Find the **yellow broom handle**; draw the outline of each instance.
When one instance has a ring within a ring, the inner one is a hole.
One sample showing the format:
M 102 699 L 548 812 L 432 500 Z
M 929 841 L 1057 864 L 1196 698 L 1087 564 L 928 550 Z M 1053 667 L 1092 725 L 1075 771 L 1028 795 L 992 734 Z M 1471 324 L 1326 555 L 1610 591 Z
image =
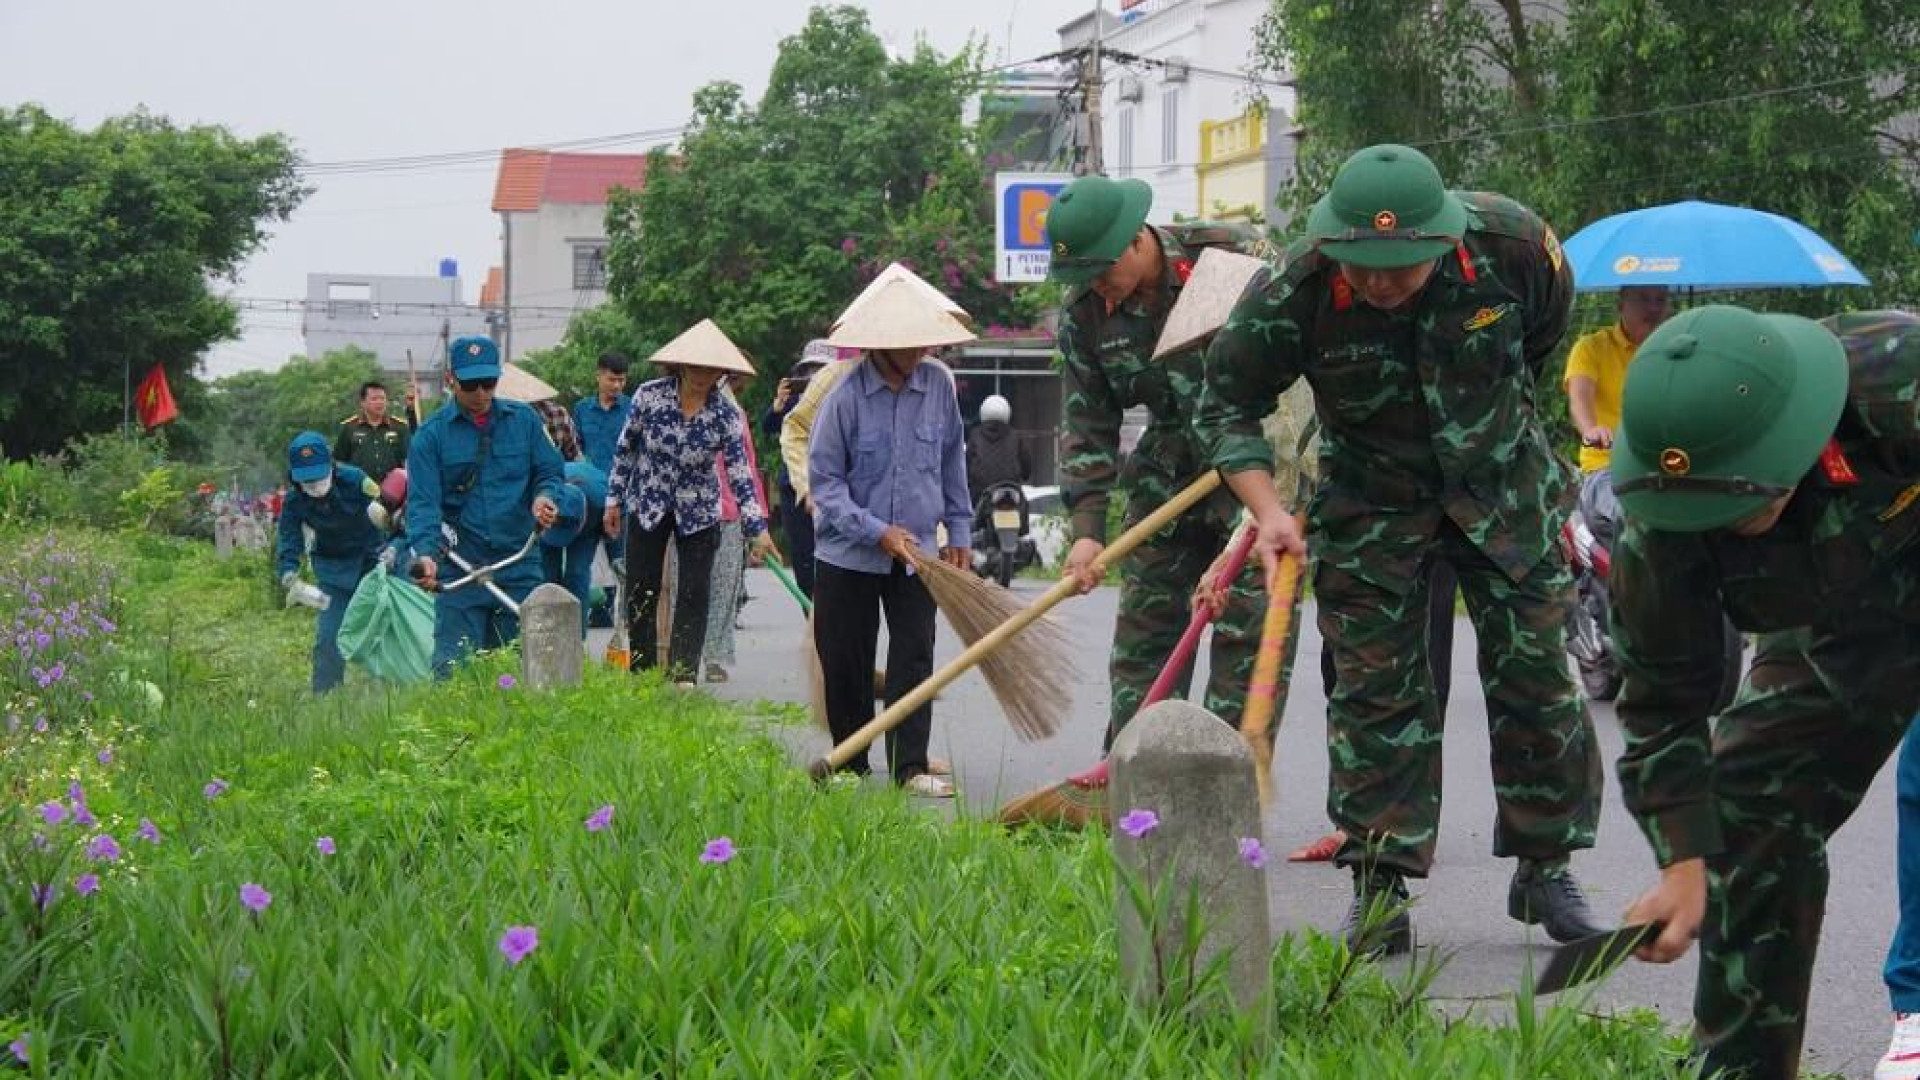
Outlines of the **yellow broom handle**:
M 1293 599 L 1300 576 L 1300 558 L 1289 553 L 1283 556 L 1268 589 L 1268 603 L 1242 722 L 1242 734 L 1249 743 L 1263 739 L 1270 725 L 1278 697 L 1280 676 L 1292 615 Z
M 1077 580 L 1064 577 L 1028 606 L 991 631 L 816 762 L 809 769 L 816 779 L 821 779 L 859 754 L 865 752 L 872 742 L 936 696 L 945 687 L 1063 601 L 1077 593 Z M 1101 573 L 1210 494 L 1222 483 L 1220 473 L 1212 470 L 1197 479 L 1145 519 L 1122 534 L 1096 558 L 1092 568 Z

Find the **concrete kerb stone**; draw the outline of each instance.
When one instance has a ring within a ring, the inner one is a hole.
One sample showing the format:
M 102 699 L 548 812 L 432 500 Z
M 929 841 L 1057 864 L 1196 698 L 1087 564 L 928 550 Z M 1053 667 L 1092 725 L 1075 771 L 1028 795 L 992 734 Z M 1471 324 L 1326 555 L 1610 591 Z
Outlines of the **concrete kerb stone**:
M 577 686 L 582 681 L 585 658 L 580 603 L 567 589 L 552 583 L 545 583 L 536 588 L 520 606 L 522 682 L 532 690 Z
M 1117 873 L 1117 911 L 1122 975 L 1131 996 L 1138 1004 L 1185 1004 L 1199 975 L 1224 957 L 1226 983 L 1236 1007 L 1246 1016 L 1264 1008 L 1273 949 L 1263 860 L 1259 801 L 1251 754 L 1235 729 L 1208 711 L 1185 701 L 1166 701 L 1144 710 L 1121 731 L 1112 748 L 1111 808 L 1115 823 L 1113 842 Z M 1202 935 L 1196 951 L 1187 951 L 1189 921 L 1198 919 Z

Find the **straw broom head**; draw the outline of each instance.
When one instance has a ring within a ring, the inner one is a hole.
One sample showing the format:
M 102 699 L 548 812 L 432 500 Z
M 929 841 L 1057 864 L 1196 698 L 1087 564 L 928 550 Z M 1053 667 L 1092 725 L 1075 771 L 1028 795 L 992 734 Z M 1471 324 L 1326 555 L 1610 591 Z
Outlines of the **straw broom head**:
M 1069 689 L 1073 681 L 1070 641 L 1063 627 L 1049 618 L 1041 618 L 1020 634 L 1017 648 L 995 650 L 981 661 L 980 669 L 1017 735 L 1027 742 L 1055 735 L 1072 704 Z M 1026 607 L 1020 598 L 995 583 L 915 551 L 914 565 L 943 615 L 967 646 L 975 643 Z

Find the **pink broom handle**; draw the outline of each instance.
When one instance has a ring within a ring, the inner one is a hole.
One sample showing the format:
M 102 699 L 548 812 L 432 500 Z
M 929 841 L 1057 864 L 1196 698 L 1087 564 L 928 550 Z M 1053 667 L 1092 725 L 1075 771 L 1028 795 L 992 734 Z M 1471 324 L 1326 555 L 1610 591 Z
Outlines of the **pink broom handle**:
M 1201 635 L 1214 618 L 1214 613 L 1208 607 L 1200 607 L 1195 610 L 1187 628 L 1158 676 L 1149 689 L 1141 704 L 1142 709 L 1166 699 L 1194 656 Z M 1219 580 L 1224 588 L 1230 588 L 1241 572 L 1249 557 L 1257 535 L 1257 529 L 1247 526 L 1239 530 L 1230 544 Z

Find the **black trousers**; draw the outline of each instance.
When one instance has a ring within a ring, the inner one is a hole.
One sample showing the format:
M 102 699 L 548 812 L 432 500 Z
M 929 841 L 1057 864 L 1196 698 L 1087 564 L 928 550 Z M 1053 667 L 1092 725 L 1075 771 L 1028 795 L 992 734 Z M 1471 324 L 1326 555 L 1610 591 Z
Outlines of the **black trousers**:
M 625 536 L 628 605 L 627 618 L 630 647 L 630 671 L 655 668 L 659 649 L 657 619 L 664 563 L 670 541 L 677 550 L 677 572 L 668 661 L 669 677 L 676 681 L 694 681 L 705 644 L 711 589 L 711 576 L 720 533 L 718 525 L 675 538 L 675 518 L 670 512 L 652 529 L 638 528 L 632 515 L 628 515 Z
M 859 573 L 816 560 L 814 602 L 814 641 L 821 664 L 830 731 L 836 745 L 856 732 L 875 715 L 873 678 L 881 616 L 884 611 L 889 638 L 884 697 L 888 705 L 899 700 L 933 673 L 936 605 L 920 578 L 909 574 L 896 562 L 887 574 Z M 919 708 L 885 735 L 889 772 L 899 784 L 927 771 L 932 711 L 931 702 Z M 871 770 L 864 752 L 841 768 L 864 776 Z
M 815 545 L 814 525 L 811 513 L 800 505 L 798 497 L 783 475 L 781 482 L 782 514 L 782 526 L 786 542 L 785 554 L 789 557 L 795 582 L 805 595 L 812 597 L 814 589 L 815 563 L 814 549 Z
M 1432 683 L 1435 689 L 1439 714 L 1444 718 L 1449 701 L 1457 576 L 1451 566 L 1443 560 L 1435 559 L 1428 563 L 1427 571 L 1431 593 L 1428 629 L 1428 661 Z M 1323 641 L 1320 663 L 1325 695 L 1330 699 L 1337 683 L 1331 648 Z

